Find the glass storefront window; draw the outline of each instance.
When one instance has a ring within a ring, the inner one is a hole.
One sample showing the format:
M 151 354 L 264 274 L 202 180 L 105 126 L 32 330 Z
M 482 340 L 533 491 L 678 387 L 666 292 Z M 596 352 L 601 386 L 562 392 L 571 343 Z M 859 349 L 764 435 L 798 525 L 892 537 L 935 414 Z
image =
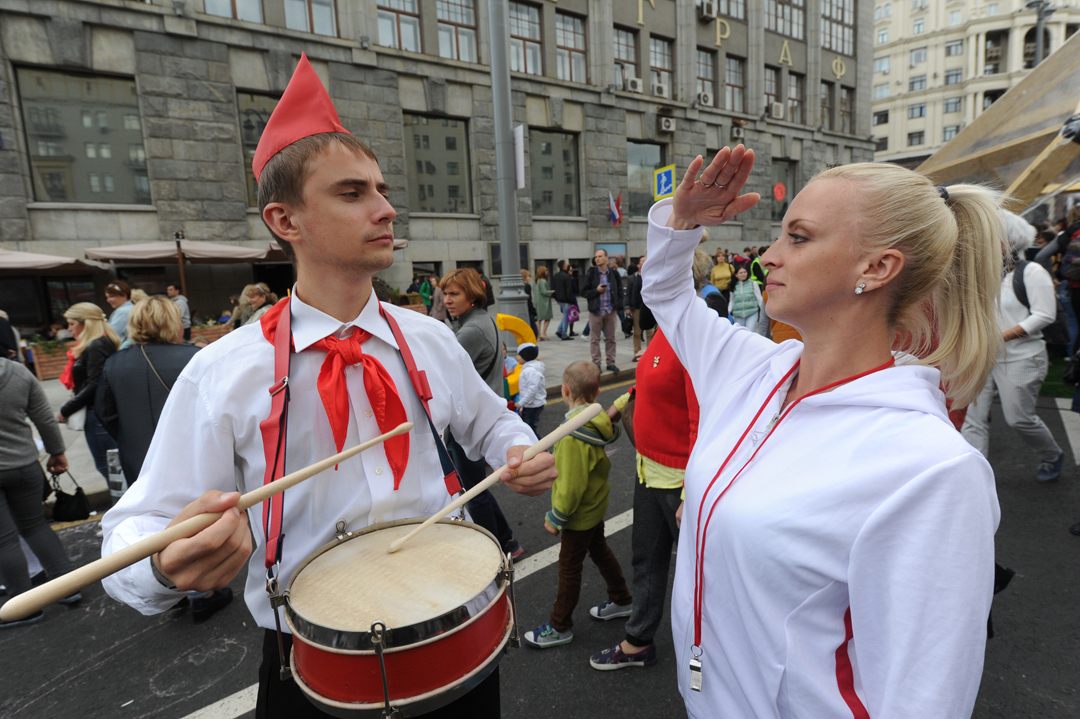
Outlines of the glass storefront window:
M 580 192 L 578 162 L 578 137 L 572 134 L 529 129 L 529 137 L 532 203 L 534 216 L 580 216 Z
M 409 208 L 411 212 L 472 213 L 467 134 L 467 123 L 463 120 L 435 117 L 407 113 L 403 115 L 406 164 L 408 170 Z

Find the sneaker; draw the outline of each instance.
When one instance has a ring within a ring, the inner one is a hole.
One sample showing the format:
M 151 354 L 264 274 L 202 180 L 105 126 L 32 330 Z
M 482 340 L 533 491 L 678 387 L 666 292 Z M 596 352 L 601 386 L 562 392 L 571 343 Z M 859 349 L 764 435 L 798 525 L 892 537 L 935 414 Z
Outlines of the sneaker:
M 608 364 L 606 367 L 607 370 L 614 373 L 618 373 L 620 370 L 616 365 L 612 364 Z
M 83 598 L 81 592 L 78 591 L 73 594 L 58 600 L 58 604 L 68 605 L 73 604 L 79 602 Z
M 570 643 L 573 638 L 573 631 L 568 629 L 562 632 L 557 631 L 550 623 L 545 623 L 536 629 L 525 633 L 524 640 L 528 644 L 541 649 Z
M 0 621 L 0 629 L 3 629 L 33 624 L 42 621 L 44 617 L 44 612 L 40 610 L 35 613 L 22 619 L 7 621 Z
M 1049 461 L 1043 461 L 1040 465 L 1039 471 L 1036 479 L 1041 482 L 1049 482 L 1058 479 L 1061 473 L 1065 454 L 1063 450 L 1055 460 Z
M 593 655 L 589 661 L 592 668 L 603 671 L 607 671 L 630 667 L 645 667 L 654 666 L 657 662 L 657 652 L 655 644 L 651 644 L 639 652 L 632 654 L 628 654 L 622 651 L 621 643 L 612 648 L 606 649 Z
M 632 613 L 633 605 L 620 605 L 616 604 L 612 601 L 608 600 L 601 604 L 590 609 L 590 615 L 595 619 L 607 621 L 613 619 L 630 617 Z
M 519 545 L 516 550 L 510 553 L 512 559 L 517 559 L 525 553 L 525 551 L 523 547 Z
M 228 605 L 232 601 L 233 595 L 231 588 L 225 587 L 225 588 L 214 590 L 206 595 L 195 597 L 191 599 L 191 606 L 193 618 L 197 622 L 205 621 L 213 614 Z

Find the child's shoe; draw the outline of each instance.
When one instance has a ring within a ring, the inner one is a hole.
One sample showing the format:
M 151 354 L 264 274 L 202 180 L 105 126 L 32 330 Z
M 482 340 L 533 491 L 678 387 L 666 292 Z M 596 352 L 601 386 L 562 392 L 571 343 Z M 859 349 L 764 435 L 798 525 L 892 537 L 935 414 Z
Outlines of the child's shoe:
M 620 605 L 616 604 L 612 601 L 608 600 L 601 604 L 590 609 L 590 615 L 595 619 L 607 621 L 613 619 L 630 617 L 632 613 L 633 605 Z
M 525 633 L 524 640 L 528 644 L 541 649 L 570 643 L 573 638 L 573 631 L 568 629 L 562 632 L 557 631 L 550 623 L 545 623 L 536 629 Z
M 628 654 L 622 651 L 621 643 L 612 648 L 606 649 L 592 656 L 589 664 L 595 669 L 604 671 L 613 670 L 629 667 L 648 667 L 657 664 L 657 652 L 655 644 L 651 644 L 638 653 Z

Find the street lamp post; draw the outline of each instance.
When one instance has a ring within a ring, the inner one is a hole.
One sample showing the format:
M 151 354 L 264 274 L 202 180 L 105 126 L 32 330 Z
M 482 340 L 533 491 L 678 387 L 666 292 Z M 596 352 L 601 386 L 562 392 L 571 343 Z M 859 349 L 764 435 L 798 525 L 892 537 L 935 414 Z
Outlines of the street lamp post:
M 1036 68 L 1043 61 L 1044 41 L 1044 30 L 1045 20 L 1056 11 L 1057 8 L 1051 6 L 1048 0 L 1031 0 L 1025 4 L 1027 8 L 1036 10 L 1037 14 L 1036 37 L 1036 57 L 1035 64 Z

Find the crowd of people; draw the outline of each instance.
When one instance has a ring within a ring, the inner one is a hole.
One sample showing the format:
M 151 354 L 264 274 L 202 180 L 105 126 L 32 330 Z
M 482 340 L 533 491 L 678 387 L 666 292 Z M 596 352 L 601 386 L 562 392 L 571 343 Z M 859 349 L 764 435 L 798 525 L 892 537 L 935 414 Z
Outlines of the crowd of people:
M 125 317 L 123 338 L 95 304 L 74 304 L 66 314 L 74 344 L 68 376 L 74 395 L 53 418 L 34 379 L 13 361 L 1 368 L 0 471 L 0 570 L 14 593 L 31 585 L 15 534 L 24 536 L 50 577 L 70 567 L 33 506 L 42 479 L 26 418 L 37 424 L 53 471 L 67 466 L 57 426 L 83 412 L 88 442 L 116 441 L 131 486 L 103 520 L 103 554 L 110 554 L 197 513 L 221 513 L 213 525 L 103 580 L 109 595 L 151 615 L 188 601 L 204 614 L 228 603 L 227 584 L 248 566 L 244 600 L 264 635 L 257 717 L 326 717 L 282 671 L 294 639 L 280 628 L 267 568 L 287 582 L 302 560 L 331 539 L 342 516 L 352 529 L 434 514 L 496 466 L 505 485 L 524 496 L 552 495 L 534 515 L 560 542 L 557 598 L 547 621 L 523 635 L 527 644 L 545 650 L 571 642 L 586 555 L 602 573 L 607 599 L 588 610 L 595 621 L 626 620 L 625 639 L 592 655 L 590 665 L 601 671 L 655 666 L 673 545 L 678 547 L 670 613 L 680 693 L 690 717 L 970 716 L 980 684 L 995 577 L 994 537 L 1000 515 L 985 429 L 990 402 L 999 393 L 1008 424 L 1039 454 L 1038 482 L 1061 475 L 1064 453 L 1034 411 L 1034 398 L 1046 373 L 1047 338 L 1059 317 L 1052 271 L 1080 294 L 1080 230 L 1074 217 L 1025 263 L 1036 229 L 1002 209 L 999 195 L 978 185 L 939 186 L 898 165 L 866 163 L 826 168 L 794 197 L 772 246 L 710 256 L 700 248 L 707 230 L 753 208 L 760 196 L 744 192 L 755 154 L 741 146 L 691 161 L 676 192 L 649 211 L 647 252 L 629 273 L 599 247 L 581 281 L 563 260 L 549 283 L 546 266 L 528 275 L 537 342 L 520 342 L 512 364 L 490 313 L 492 283 L 470 267 L 421 278 L 416 289 L 433 319 L 388 303 L 388 288 L 373 277 L 392 263 L 395 209 L 371 148 L 345 131 L 305 57 L 266 126 L 253 161 L 262 218 L 297 268 L 295 290 L 280 302 L 261 284 L 248 287 L 230 318 L 242 328 L 202 350 L 183 345 L 185 303 L 154 296 L 133 302 L 130 288 L 114 282 L 108 303 Z M 560 392 L 567 422 L 598 398 L 603 371 L 615 371 L 615 333 L 633 333 L 640 347 L 633 388 L 547 452 L 526 458 L 547 403 L 541 348 L 557 301 L 564 312 L 555 336 L 571 340 L 579 296 L 586 300 L 591 355 L 564 368 Z M 241 493 L 281 478 L 286 466 L 306 466 L 408 418 L 424 418 L 413 431 L 339 464 L 332 481 L 303 483 L 249 517 L 235 508 Z M 636 452 L 631 582 L 605 537 L 612 467 L 607 451 L 624 430 Z M 429 717 L 499 717 L 497 667 Z M 488 491 L 469 502 L 469 513 L 513 558 L 525 552 L 493 495 Z M 517 396 L 510 394 L 506 375 L 520 365 Z M 41 621 L 40 613 L 2 626 Z

